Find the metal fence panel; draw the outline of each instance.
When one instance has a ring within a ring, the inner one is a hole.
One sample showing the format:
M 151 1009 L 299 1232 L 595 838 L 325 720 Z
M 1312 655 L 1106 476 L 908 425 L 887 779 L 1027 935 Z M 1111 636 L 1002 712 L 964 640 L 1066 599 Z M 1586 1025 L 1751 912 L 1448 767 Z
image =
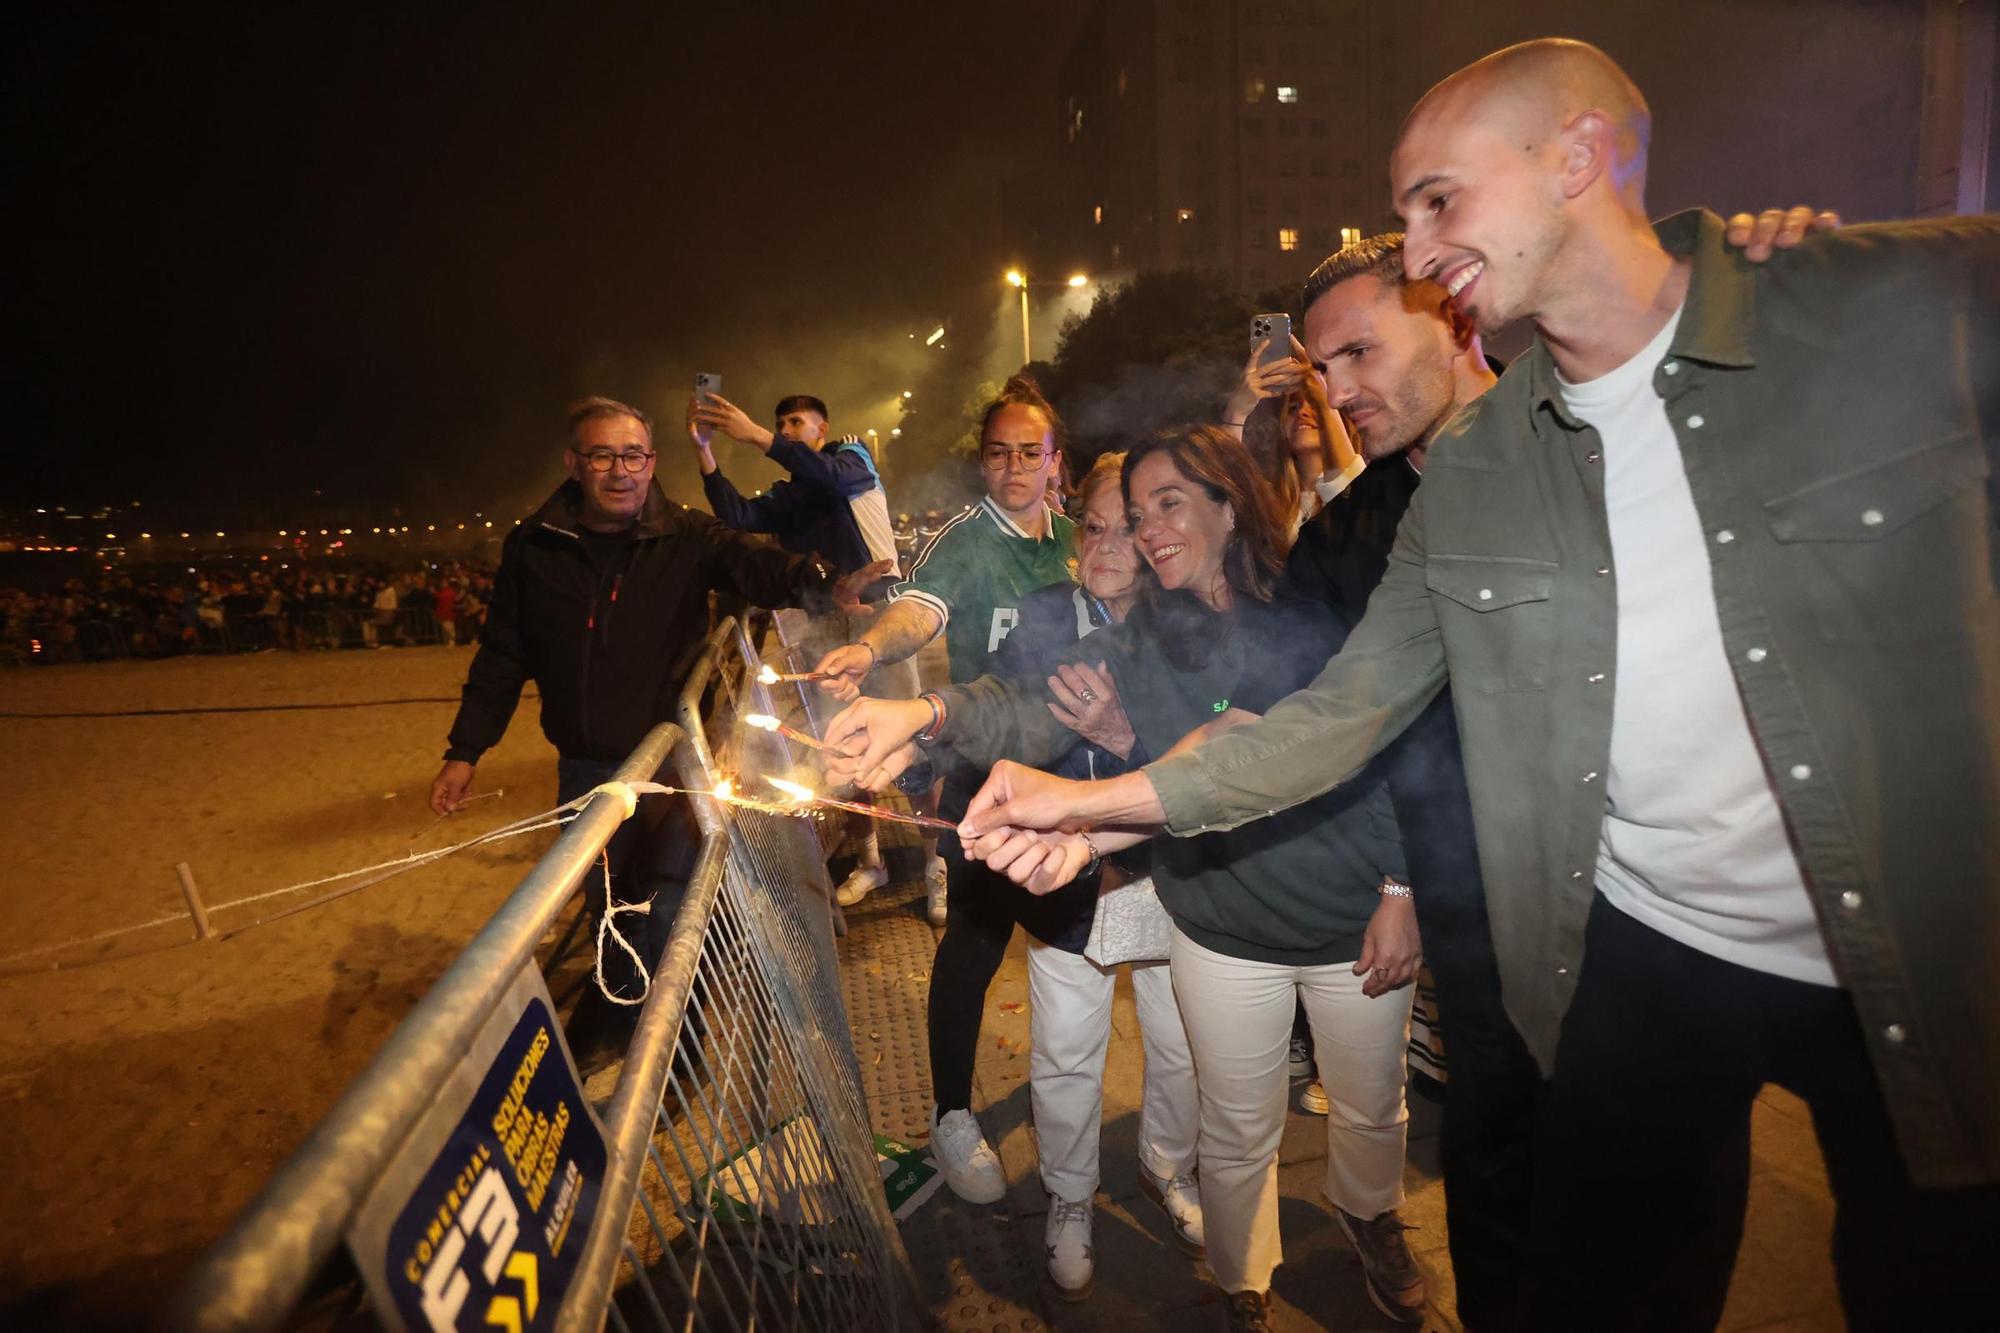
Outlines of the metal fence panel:
M 552 1326 L 575 1333 L 602 1327 L 696 1330 L 915 1328 L 925 1322 L 921 1298 L 882 1189 L 865 1100 L 839 989 L 826 868 L 810 821 L 746 811 L 691 797 L 703 843 L 610 1102 L 603 1110 L 609 1156 L 601 1203 Z M 280 1326 L 341 1239 L 363 1198 L 407 1137 L 471 1033 L 483 1022 L 618 825 L 623 806 L 607 793 L 589 803 L 387 1043 L 367 1070 L 199 1265 L 163 1322 L 171 1329 L 260 1329 Z M 682 726 L 658 726 L 619 770 L 621 781 L 650 780 L 671 752 L 675 785 L 707 791 L 724 772 L 779 772 L 798 763 L 781 737 L 734 726 L 738 703 L 770 708 L 747 637 L 733 621 L 718 628 L 681 698 Z M 717 696 L 712 715 L 701 704 L 711 685 Z

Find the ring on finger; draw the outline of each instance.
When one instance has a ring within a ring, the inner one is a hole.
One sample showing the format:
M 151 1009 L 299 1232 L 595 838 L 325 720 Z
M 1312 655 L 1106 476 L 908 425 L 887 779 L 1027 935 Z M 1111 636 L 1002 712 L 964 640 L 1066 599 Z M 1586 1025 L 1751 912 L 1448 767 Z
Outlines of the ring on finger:
M 1097 697 L 1094 691 L 1088 688 L 1085 688 L 1080 691 L 1078 696 L 1083 703 L 1092 704 L 1097 701 Z

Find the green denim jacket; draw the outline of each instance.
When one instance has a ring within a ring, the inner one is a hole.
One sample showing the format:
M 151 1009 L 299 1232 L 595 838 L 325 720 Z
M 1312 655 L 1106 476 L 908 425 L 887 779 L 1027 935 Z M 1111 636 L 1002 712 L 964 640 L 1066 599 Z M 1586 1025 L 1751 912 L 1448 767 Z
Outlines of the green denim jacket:
M 1709 552 L 1724 644 L 1816 905 L 1830 959 L 1856 1004 L 1907 1162 L 1920 1185 L 2000 1180 L 2000 540 L 1995 540 L 2000 449 L 2000 219 L 1975 218 L 1857 227 L 1813 238 L 1759 268 L 1724 247 L 1719 218 L 1696 211 L 1660 224 L 1661 243 L 1695 262 L 1686 306 L 1668 356 L 1653 375 L 1682 451 Z M 1450 676 L 1507 1007 L 1546 1071 L 1577 981 L 1594 880 L 1613 719 L 1617 602 L 1596 432 L 1566 412 L 1547 350 L 1538 344 L 1442 430 L 1367 615 L 1321 676 L 1254 724 L 1147 770 L 1177 835 L 1244 823 L 1342 782 L 1410 722 Z

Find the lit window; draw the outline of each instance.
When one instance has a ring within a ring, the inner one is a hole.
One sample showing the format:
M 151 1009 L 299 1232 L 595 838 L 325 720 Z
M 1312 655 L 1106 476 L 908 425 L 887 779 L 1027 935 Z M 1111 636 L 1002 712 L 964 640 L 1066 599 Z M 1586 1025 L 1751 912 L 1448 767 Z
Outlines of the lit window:
M 1285 227 L 1278 230 L 1278 242 L 1280 251 L 1296 251 L 1300 244 L 1299 230 L 1294 227 Z
M 1245 89 L 1245 99 L 1247 103 L 1255 104 L 1262 101 L 1266 92 L 1266 84 L 1264 78 L 1253 76 L 1246 80 Z
M 1093 218 L 1094 224 L 1101 225 L 1103 217 L 1103 209 L 1101 205 L 1098 205 L 1093 208 Z
M 1355 227 L 1342 227 L 1340 231 L 1341 244 L 1343 247 L 1358 244 L 1362 239 L 1362 233 L 1360 229 Z
M 1282 104 L 1296 104 L 1299 99 L 1298 87 L 1288 85 L 1279 85 L 1276 90 L 1278 102 Z
M 1179 223 L 1186 223 L 1192 221 L 1194 217 L 1194 211 L 1190 208 L 1181 208 L 1177 210 L 1176 218 Z

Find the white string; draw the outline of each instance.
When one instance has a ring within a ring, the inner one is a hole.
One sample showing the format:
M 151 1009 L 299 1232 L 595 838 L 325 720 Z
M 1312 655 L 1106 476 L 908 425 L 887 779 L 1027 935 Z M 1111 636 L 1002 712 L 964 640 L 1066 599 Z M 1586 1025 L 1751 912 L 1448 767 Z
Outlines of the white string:
M 605 900 L 596 935 L 596 951 L 594 978 L 601 994 L 611 1003 L 622 1006 L 635 1006 L 643 1003 L 650 991 L 651 978 L 641 956 L 614 926 L 613 919 L 620 913 L 651 914 L 652 901 L 630 903 L 614 901 L 612 897 L 608 853 L 599 853 L 603 869 Z M 607 934 L 629 956 L 643 983 L 640 995 L 630 999 L 614 994 L 606 984 L 604 974 L 604 945 Z
M 322 885 L 352 879 L 375 872 L 386 871 L 385 879 L 430 863 L 463 850 L 568 823 L 594 797 L 597 788 L 571 801 L 458 843 L 422 852 L 412 852 L 398 858 L 210 905 L 207 911 L 217 913 Z M 86 945 L 98 943 L 174 923 L 189 923 L 189 914 L 182 912 L 69 940 L 0 956 L 0 969 L 15 962 Z M 656 789 L 654 784 L 608 784 L 648 791 Z

